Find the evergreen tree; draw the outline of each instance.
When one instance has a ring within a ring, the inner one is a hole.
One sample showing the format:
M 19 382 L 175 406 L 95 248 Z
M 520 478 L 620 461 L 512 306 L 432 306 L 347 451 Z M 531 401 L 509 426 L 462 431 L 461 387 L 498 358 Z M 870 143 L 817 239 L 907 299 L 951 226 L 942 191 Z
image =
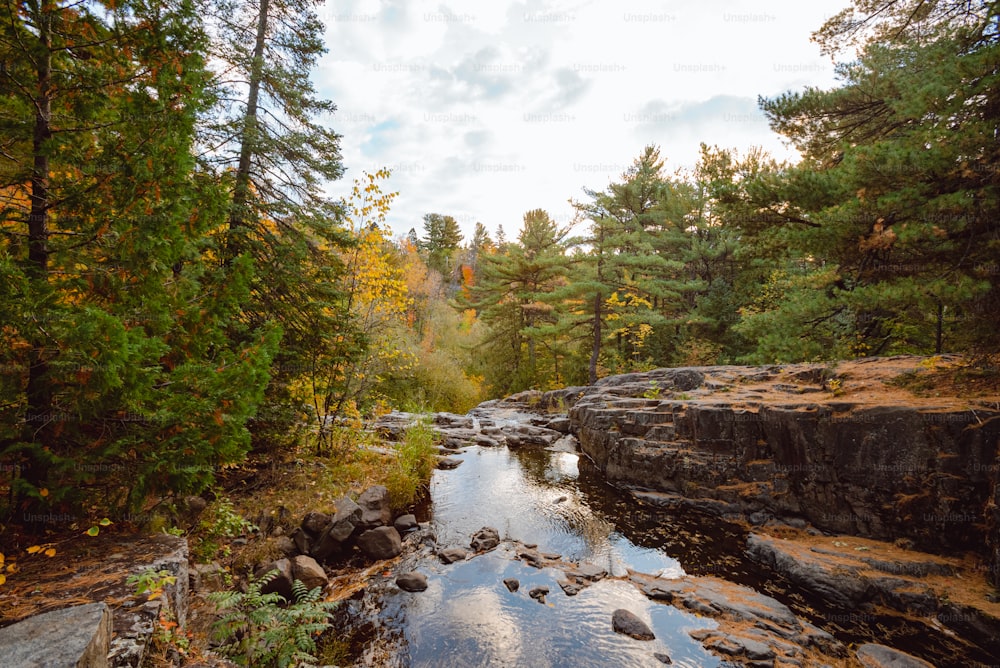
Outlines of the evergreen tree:
M 262 446 L 288 440 L 302 397 L 293 396 L 294 381 L 307 369 L 317 347 L 334 351 L 343 340 L 360 341 L 350 318 L 343 318 L 345 296 L 337 290 L 343 270 L 337 250 L 347 244 L 340 205 L 325 196 L 322 185 L 342 175 L 338 135 L 319 122 L 337 108 L 332 102 L 318 98 L 309 74 L 324 51 L 323 28 L 311 0 L 213 0 L 213 56 L 225 65 L 214 82 L 220 101 L 214 117 L 201 128 L 206 161 L 224 174 L 231 189 L 224 260 L 227 266 L 241 256 L 249 257 L 253 269 L 252 298 L 243 310 L 240 326 L 230 332 L 235 341 L 252 339 L 256 330 L 272 322 L 280 325 L 283 333 L 281 353 L 276 360 L 268 393 L 268 414 L 258 419 L 255 435 Z
M 455 267 L 455 254 L 461 244 L 462 236 L 457 222 L 452 216 L 433 213 L 424 215 L 424 236 L 421 240 L 419 247 L 425 254 L 427 266 L 439 272 L 446 281 L 450 280 Z
M 882 7 L 866 1 L 830 20 L 816 36 L 829 52 L 852 46 L 851 35 L 862 35 L 859 58 L 838 68 L 845 84 L 830 91 L 810 89 L 763 102 L 773 127 L 790 138 L 806 154 L 803 164 L 769 187 L 769 197 L 781 211 L 774 229 L 760 229 L 762 235 L 783 238 L 801 260 L 780 286 L 788 297 L 754 315 L 743 327 L 747 335 L 771 334 L 763 339 L 759 357 L 841 356 L 961 350 L 974 346 L 986 353 L 1000 351 L 1000 340 L 989 316 L 1000 306 L 1000 279 L 993 268 L 1000 246 L 996 174 L 1000 59 L 996 3 L 920 2 L 913 0 Z
M 18 309 L 3 331 L 18 355 L 14 382 L 4 386 L 4 460 L 24 472 L 13 484 L 16 504 L 76 510 L 88 497 L 104 507 L 139 506 L 148 493 L 199 492 L 211 482 L 215 466 L 240 460 L 248 444 L 247 420 L 256 411 L 275 340 L 264 334 L 233 350 L 223 334 L 245 295 L 245 273 L 238 264 L 225 278 L 213 271 L 211 231 L 225 221 L 218 190 L 194 172 L 193 149 L 195 122 L 211 100 L 206 93 L 205 40 L 194 4 L 135 1 L 109 9 L 96 5 L 26 5 L 28 11 L 4 17 L 3 56 L 21 51 L 22 61 L 33 66 L 8 69 L 0 82 L 0 95 L 16 109 L 36 108 L 31 121 L 8 124 L 4 134 L 24 149 L 13 154 L 12 180 L 4 186 L 3 228 L 14 233 L 5 240 L 3 265 L 13 280 L 9 297 L 32 306 L 32 311 Z M 21 225 L 29 229 L 29 248 L 15 242 Z

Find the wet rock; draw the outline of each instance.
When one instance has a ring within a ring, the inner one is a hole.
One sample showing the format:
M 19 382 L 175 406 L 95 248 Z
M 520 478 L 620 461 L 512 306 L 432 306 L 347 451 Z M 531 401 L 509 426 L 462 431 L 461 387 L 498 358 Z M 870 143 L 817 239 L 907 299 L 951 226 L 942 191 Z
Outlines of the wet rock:
M 932 664 L 908 654 L 888 647 L 876 644 L 861 644 L 855 652 L 858 659 L 865 668 L 934 668 Z
M 109 668 L 108 656 L 112 634 L 112 616 L 107 604 L 100 602 L 57 610 L 28 618 L 0 630 L 0 653 L 4 666 L 88 668 Z
M 567 596 L 575 596 L 586 587 L 586 586 L 575 581 L 567 579 L 561 579 L 557 581 L 557 583 Z
M 316 587 L 325 588 L 329 581 L 324 569 L 311 557 L 303 555 L 299 555 L 292 559 L 292 574 L 294 579 L 300 581 L 310 590 Z
M 324 531 L 331 521 L 331 517 L 324 513 L 313 511 L 305 515 L 299 527 L 312 537 L 318 537 Z
M 393 525 L 400 534 L 405 534 L 405 533 L 419 528 L 419 524 L 413 514 L 404 514 L 394 520 Z
M 529 597 L 543 604 L 547 603 L 546 602 L 545 597 L 550 591 L 549 587 L 543 586 L 539 586 L 531 589 L 528 593 Z
M 402 544 L 400 535 L 394 527 L 381 526 L 364 532 L 357 538 L 357 543 L 363 554 L 371 559 L 380 560 L 393 558 L 402 553 Z
M 361 528 L 371 528 L 391 524 L 391 511 L 388 490 L 383 485 L 376 485 L 365 490 L 359 497 L 357 503 L 362 509 L 360 524 Z
M 476 552 L 484 552 L 493 549 L 499 545 L 500 541 L 499 533 L 495 528 L 489 527 L 483 527 L 472 536 L 470 543 L 472 550 Z
M 443 470 L 453 470 L 462 464 L 462 460 L 457 459 L 450 457 L 442 457 L 437 460 L 436 468 Z
M 428 589 L 428 584 L 426 576 L 418 572 L 409 572 L 399 575 L 396 579 L 396 585 L 405 591 L 410 592 L 419 592 Z
M 254 577 L 258 580 L 266 576 L 270 577 L 268 582 L 263 585 L 260 590 L 262 594 L 277 593 L 289 601 L 294 600 L 292 586 L 294 579 L 291 560 L 284 558 L 261 566 L 255 572 Z M 277 571 L 277 574 L 270 575 L 272 571 Z
M 672 661 L 671 657 L 667 654 L 658 652 L 653 655 L 657 660 L 666 665 L 671 665 Z
M 524 561 L 529 565 L 536 568 L 544 568 L 543 557 L 535 550 L 524 547 L 516 552 L 518 558 Z
M 649 641 L 655 639 L 655 636 L 647 624 L 632 612 L 625 609 L 616 609 L 612 616 L 612 626 L 615 632 L 627 635 L 638 640 Z
M 468 553 L 465 549 L 458 547 L 451 547 L 439 551 L 437 556 L 443 564 L 450 564 L 459 561 L 463 561 L 467 558 Z
M 600 580 L 607 576 L 607 570 L 601 567 L 587 563 L 581 563 L 576 565 L 574 570 L 577 575 L 584 578 L 595 582 Z
M 519 580 L 515 578 L 505 578 L 503 581 L 504 584 L 510 592 L 517 592 L 520 586 Z

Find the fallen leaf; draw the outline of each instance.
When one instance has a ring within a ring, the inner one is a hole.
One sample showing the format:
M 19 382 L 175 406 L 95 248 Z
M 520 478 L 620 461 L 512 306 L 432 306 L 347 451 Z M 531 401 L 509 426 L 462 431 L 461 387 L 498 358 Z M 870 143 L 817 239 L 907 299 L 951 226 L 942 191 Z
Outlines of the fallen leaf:
M 102 518 L 104 519 L 100 520 L 98 524 L 103 527 L 109 526 L 110 525 L 114 523 L 111 520 L 107 518 Z
M 1 585 L 5 584 L 6 580 L 6 576 L 2 574 L 0 574 L 0 585 Z
M 50 558 L 55 556 L 57 551 L 53 548 L 49 548 L 44 551 L 45 556 L 50 557 Z
M 92 526 L 84 533 L 87 535 L 93 537 L 98 535 L 100 530 L 98 526 Z
M 49 494 L 49 492 L 47 488 L 42 488 L 39 490 L 39 494 L 43 497 L 47 497 Z
M 30 554 L 34 554 L 42 550 L 41 546 L 35 545 L 28 548 L 27 549 L 27 553 Z

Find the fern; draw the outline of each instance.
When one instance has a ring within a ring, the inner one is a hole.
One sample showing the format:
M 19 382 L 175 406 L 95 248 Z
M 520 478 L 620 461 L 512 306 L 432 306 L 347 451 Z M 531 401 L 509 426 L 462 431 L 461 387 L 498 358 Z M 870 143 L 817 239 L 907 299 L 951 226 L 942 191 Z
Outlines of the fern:
M 209 595 L 209 599 L 223 615 L 213 625 L 213 638 L 221 644 L 217 650 L 240 665 L 250 668 L 275 666 L 279 668 L 315 664 L 316 638 L 330 627 L 330 618 L 336 603 L 320 601 L 321 588 L 308 589 L 300 580 L 294 580 L 292 587 L 294 602 L 286 605 L 285 598 L 276 593 L 261 593 L 261 589 L 280 574 L 274 569 L 256 581 L 251 579 L 245 593 L 237 591 L 216 592 Z

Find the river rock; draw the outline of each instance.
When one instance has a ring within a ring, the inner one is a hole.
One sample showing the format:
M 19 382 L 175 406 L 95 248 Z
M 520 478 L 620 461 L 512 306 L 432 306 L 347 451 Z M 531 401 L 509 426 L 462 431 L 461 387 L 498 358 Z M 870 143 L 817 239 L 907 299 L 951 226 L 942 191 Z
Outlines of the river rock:
M 393 525 L 401 535 L 419 528 L 419 524 L 413 514 L 405 514 L 398 517 L 394 520 Z
M 418 572 L 409 572 L 397 576 L 396 583 L 400 588 L 408 592 L 419 592 L 427 589 L 428 585 L 426 576 Z
M 865 668 L 935 668 L 932 664 L 913 656 L 888 647 L 876 644 L 862 644 L 856 650 L 856 655 L 858 659 Z
M 453 470 L 462 464 L 462 460 L 457 459 L 450 457 L 440 457 L 437 462 L 436 467 L 442 470 Z
M 51 668 L 109 668 L 108 656 L 112 634 L 112 613 L 105 603 L 100 602 L 57 610 L 34 616 L 0 629 L 0 655 L 5 666 Z
M 359 497 L 357 503 L 362 510 L 360 526 L 364 528 L 371 528 L 391 524 L 391 511 L 388 490 L 383 485 L 376 485 L 365 490 Z
M 647 641 L 655 639 L 655 635 L 646 623 L 633 613 L 625 609 L 616 609 L 612 616 L 612 626 L 615 631 L 633 638 L 639 640 Z
M 505 578 L 503 581 L 504 584 L 510 592 L 517 592 L 519 588 L 520 584 L 518 579 L 514 578 Z
M 462 561 L 466 559 L 468 555 L 467 551 L 465 549 L 458 547 L 451 547 L 439 551 L 437 556 L 443 564 L 450 564 L 458 561 Z
M 499 545 L 500 541 L 499 533 L 495 528 L 489 527 L 483 527 L 473 535 L 470 544 L 471 548 L 476 552 L 484 552 L 493 549 Z
M 402 550 L 401 538 L 397 530 L 393 527 L 381 526 L 364 532 L 358 538 L 357 543 L 362 552 L 368 557 L 375 560 L 380 560 L 393 558 L 401 554 Z
M 671 665 L 672 661 L 671 657 L 665 653 L 658 652 L 653 655 L 655 659 L 666 665 Z
M 324 569 L 311 557 L 303 555 L 298 555 L 292 561 L 292 570 L 293 578 L 300 581 L 310 590 L 316 587 L 325 588 L 329 581 Z
M 538 586 L 530 589 L 528 593 L 529 597 L 543 604 L 546 603 L 545 597 L 550 591 L 549 587 L 543 586 Z
M 557 583 L 567 596 L 574 596 L 584 589 L 585 585 L 573 580 L 565 579 L 561 579 L 557 581 Z

